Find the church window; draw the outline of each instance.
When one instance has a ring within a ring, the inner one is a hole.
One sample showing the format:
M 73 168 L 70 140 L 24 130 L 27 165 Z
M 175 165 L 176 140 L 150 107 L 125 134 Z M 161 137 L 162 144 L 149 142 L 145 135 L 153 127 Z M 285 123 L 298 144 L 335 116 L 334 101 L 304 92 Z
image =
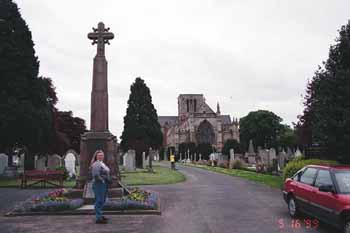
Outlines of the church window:
M 194 103 L 194 112 L 196 112 L 197 106 L 197 100 L 195 98 Z
M 187 112 L 189 112 L 189 100 L 188 99 L 186 100 L 187 106 Z

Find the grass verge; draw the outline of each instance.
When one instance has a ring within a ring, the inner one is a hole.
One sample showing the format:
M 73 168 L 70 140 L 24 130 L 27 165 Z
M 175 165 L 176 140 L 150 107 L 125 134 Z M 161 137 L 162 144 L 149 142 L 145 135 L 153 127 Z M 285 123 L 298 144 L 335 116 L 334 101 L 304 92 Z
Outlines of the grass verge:
M 166 184 L 170 184 L 182 182 L 186 180 L 186 177 L 181 173 L 177 171 L 171 170 L 171 169 L 159 166 L 153 166 L 154 173 L 151 173 L 145 170 L 137 170 L 136 172 L 122 173 L 122 182 L 128 185 L 145 185 Z
M 276 188 L 282 188 L 283 182 L 283 178 L 279 176 L 268 175 L 268 174 L 257 173 L 253 171 L 242 170 L 236 169 L 230 169 L 218 167 L 213 167 L 205 165 L 185 164 L 183 165 L 188 166 L 195 167 L 207 170 L 224 174 L 232 176 L 239 177 L 249 180 L 264 184 L 271 187 Z
M 121 172 L 122 178 L 122 182 L 128 185 L 145 185 L 166 184 L 171 184 L 181 182 L 186 180 L 186 177 L 181 173 L 177 171 L 174 171 L 168 168 L 157 166 L 153 166 L 154 173 L 151 173 L 144 169 L 138 169 L 134 172 Z M 20 187 L 21 179 L 12 179 L 0 178 L 0 188 L 16 188 Z M 75 186 L 75 180 L 71 181 L 64 181 L 64 187 L 70 188 Z M 30 187 L 37 188 L 42 188 L 40 183 Z M 49 184 L 46 184 L 46 188 L 52 188 L 53 186 Z

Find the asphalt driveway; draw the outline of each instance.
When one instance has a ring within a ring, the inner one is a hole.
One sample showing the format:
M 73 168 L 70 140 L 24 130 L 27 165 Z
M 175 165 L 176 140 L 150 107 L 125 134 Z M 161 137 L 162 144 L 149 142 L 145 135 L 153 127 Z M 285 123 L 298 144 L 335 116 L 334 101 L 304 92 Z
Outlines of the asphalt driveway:
M 219 174 L 197 168 L 178 166 L 179 170 L 189 178 L 186 182 L 172 185 L 150 186 L 145 186 L 145 188 L 159 192 L 161 197 L 162 211 L 162 216 L 110 216 L 110 223 L 106 225 L 95 225 L 93 216 L 39 216 L 17 217 L 0 217 L 0 233 L 17 232 L 53 232 L 57 233 L 64 232 L 117 232 L 126 233 L 130 232 L 189 233 L 278 233 L 305 232 L 336 233 L 335 229 L 321 223 L 309 228 L 304 222 L 315 221 L 307 217 L 300 219 L 301 226 L 290 219 L 280 190 L 275 189 L 239 178 Z M 17 189 L 0 189 L 1 203 L 6 199 L 6 204 L 0 204 L 0 211 L 4 212 L 17 198 L 15 198 Z M 21 194 L 21 199 L 26 195 Z

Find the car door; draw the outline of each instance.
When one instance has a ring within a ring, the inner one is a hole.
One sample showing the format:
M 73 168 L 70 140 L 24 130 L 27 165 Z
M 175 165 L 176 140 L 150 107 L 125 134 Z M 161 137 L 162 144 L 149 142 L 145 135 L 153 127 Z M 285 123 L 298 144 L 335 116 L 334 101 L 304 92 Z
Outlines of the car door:
M 296 196 L 297 203 L 301 209 L 305 212 L 310 213 L 312 213 L 312 206 L 310 206 L 310 201 L 312 193 L 315 192 L 315 187 L 313 186 L 315 177 L 317 172 L 317 169 L 312 167 L 307 167 L 301 175 L 299 179 L 295 193 L 295 198 Z
M 330 221 L 328 222 L 334 223 L 336 220 L 336 205 L 338 196 L 336 193 L 320 191 L 319 187 L 323 185 L 332 185 L 335 191 L 335 186 L 332 179 L 330 171 L 326 169 L 320 169 L 317 174 L 315 181 L 315 187 L 316 189 L 310 201 L 310 203 L 314 208 L 315 212 L 319 218 L 321 218 L 325 221 Z

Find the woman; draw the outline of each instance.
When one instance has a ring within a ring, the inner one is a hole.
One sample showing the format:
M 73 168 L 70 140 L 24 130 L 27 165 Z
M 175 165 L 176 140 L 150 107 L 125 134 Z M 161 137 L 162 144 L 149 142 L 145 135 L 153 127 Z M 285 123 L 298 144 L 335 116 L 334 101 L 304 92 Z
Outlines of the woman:
M 107 223 L 107 218 L 105 218 L 102 214 L 102 209 L 106 199 L 107 191 L 107 183 L 109 182 L 110 178 L 110 169 L 105 165 L 103 161 L 104 159 L 104 152 L 101 150 L 97 150 L 94 154 L 91 167 L 93 180 L 93 189 L 95 196 L 95 203 L 94 208 L 95 206 L 96 223 L 100 224 L 101 223 Z

